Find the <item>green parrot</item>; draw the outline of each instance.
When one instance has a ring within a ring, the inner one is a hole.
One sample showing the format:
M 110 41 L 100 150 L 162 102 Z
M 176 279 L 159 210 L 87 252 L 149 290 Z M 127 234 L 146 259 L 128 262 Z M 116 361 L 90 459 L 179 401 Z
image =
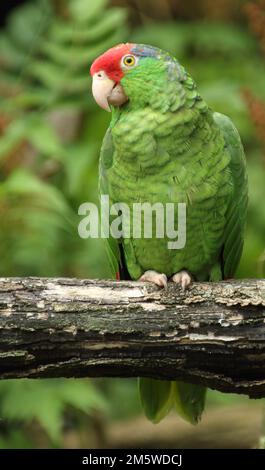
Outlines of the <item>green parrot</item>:
M 97 58 L 91 66 L 92 92 L 96 102 L 104 109 L 112 112 L 112 117 L 102 145 L 99 168 L 99 190 L 101 195 L 108 195 L 111 205 L 122 202 L 132 209 L 136 203 L 173 203 L 178 216 L 178 203 L 186 204 L 186 243 L 182 249 L 169 249 L 169 236 L 157 237 L 154 232 L 150 238 L 128 236 L 116 237 L 112 235 L 107 240 L 107 251 L 113 273 L 119 279 L 128 279 L 152 282 L 163 288 L 170 280 L 186 289 L 192 281 L 219 281 L 233 276 L 240 260 L 243 246 L 243 235 L 246 217 L 248 193 L 245 156 L 239 135 L 231 120 L 224 115 L 212 111 L 200 95 L 192 78 L 173 56 L 155 47 L 129 43 L 116 46 Z M 206 389 L 201 386 L 175 381 L 164 381 L 145 378 L 139 378 L 139 388 L 142 405 L 146 415 L 152 421 L 157 423 L 174 407 L 181 416 L 194 425 L 198 422 L 204 409 Z

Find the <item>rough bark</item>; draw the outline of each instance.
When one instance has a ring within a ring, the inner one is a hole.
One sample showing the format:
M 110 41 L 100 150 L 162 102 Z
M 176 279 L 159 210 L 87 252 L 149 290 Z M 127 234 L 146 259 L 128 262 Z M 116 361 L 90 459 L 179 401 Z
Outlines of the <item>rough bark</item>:
M 165 291 L 144 283 L 69 279 L 23 278 L 5 278 L 0 280 L 0 378 L 77 377 L 132 377 L 143 376 L 167 379 L 180 379 L 226 392 L 244 393 L 254 398 L 265 396 L 265 280 L 237 280 L 218 283 L 195 283 L 186 293 L 172 284 Z

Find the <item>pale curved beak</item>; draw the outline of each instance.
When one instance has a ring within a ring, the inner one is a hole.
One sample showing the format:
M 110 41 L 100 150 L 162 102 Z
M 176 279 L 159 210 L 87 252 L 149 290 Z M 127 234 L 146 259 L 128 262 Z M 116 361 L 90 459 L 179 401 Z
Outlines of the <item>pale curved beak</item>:
M 108 101 L 108 97 L 110 96 L 111 92 L 114 87 L 115 83 L 114 81 L 108 78 L 104 72 L 97 72 L 99 73 L 94 74 L 93 78 L 92 87 L 92 93 L 95 100 L 98 105 L 102 108 L 109 112 L 111 111 Z
M 92 93 L 95 100 L 98 105 L 106 111 L 111 112 L 110 104 L 116 106 L 120 106 L 125 103 L 128 99 L 124 92 L 123 87 L 119 84 L 117 84 L 106 75 L 104 71 L 99 72 L 94 74 L 92 84 Z

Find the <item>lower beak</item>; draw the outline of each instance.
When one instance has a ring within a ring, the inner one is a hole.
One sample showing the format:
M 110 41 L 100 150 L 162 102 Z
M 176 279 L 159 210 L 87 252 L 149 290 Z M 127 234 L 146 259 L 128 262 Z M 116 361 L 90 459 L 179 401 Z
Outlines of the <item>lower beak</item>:
M 93 76 L 92 91 L 95 100 L 99 106 L 107 111 L 111 112 L 110 104 L 114 106 L 120 106 L 129 100 L 128 99 L 124 92 L 123 87 L 107 77 L 108 76 L 99 77 L 96 75 Z
M 95 75 L 93 76 L 92 89 L 92 93 L 97 104 L 102 108 L 109 112 L 111 111 L 108 101 L 108 99 L 115 85 L 115 82 L 107 77 L 101 78 L 100 78 Z

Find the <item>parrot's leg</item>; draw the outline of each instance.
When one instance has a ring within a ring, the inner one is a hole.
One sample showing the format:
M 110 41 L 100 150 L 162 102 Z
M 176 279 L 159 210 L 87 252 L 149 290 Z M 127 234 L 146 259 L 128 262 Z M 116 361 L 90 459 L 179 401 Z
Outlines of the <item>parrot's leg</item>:
M 172 276 L 172 281 L 176 283 L 177 284 L 181 285 L 182 289 L 184 290 L 189 287 L 192 281 L 192 278 L 188 272 L 184 270 L 183 270 L 176 273 Z
M 150 282 L 151 282 L 159 286 L 160 287 L 162 287 L 166 288 L 167 286 L 167 277 L 165 274 L 156 272 L 157 271 L 147 270 L 139 279 L 139 281 Z

